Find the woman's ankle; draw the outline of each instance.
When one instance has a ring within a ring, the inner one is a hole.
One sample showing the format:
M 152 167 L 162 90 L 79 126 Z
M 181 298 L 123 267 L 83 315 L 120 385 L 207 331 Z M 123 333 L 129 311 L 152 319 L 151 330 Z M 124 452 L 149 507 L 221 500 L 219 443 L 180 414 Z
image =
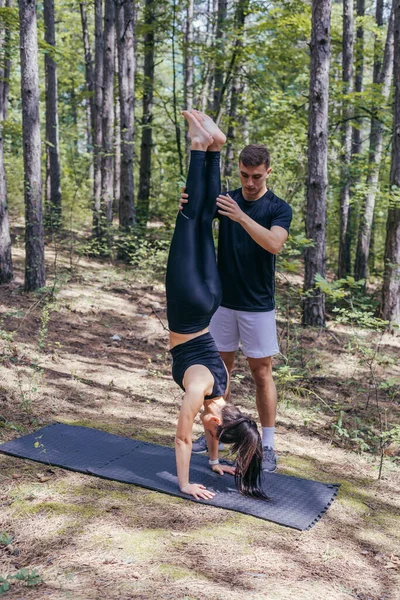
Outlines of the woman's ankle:
M 208 148 L 207 144 L 199 141 L 193 140 L 192 139 L 191 146 L 191 150 L 195 150 L 206 151 L 208 150 Z
M 212 144 L 207 147 L 207 151 L 212 152 L 221 152 L 222 148 L 224 144 L 216 142 L 213 142 Z

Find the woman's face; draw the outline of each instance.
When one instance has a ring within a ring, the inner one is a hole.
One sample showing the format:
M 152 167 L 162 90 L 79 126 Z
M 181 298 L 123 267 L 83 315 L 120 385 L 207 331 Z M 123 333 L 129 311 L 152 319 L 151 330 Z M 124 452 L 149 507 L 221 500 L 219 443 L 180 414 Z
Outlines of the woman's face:
M 209 418 L 210 416 L 203 413 L 201 416 L 201 420 L 202 420 L 205 432 L 209 433 L 213 438 L 217 438 L 218 437 L 217 432 L 219 424 L 220 426 L 221 420 L 217 417 Z
M 222 407 L 214 402 L 205 404 L 204 410 L 201 414 L 200 417 L 204 427 L 205 431 L 209 433 L 213 438 L 218 438 L 218 428 L 221 424 L 221 409 Z

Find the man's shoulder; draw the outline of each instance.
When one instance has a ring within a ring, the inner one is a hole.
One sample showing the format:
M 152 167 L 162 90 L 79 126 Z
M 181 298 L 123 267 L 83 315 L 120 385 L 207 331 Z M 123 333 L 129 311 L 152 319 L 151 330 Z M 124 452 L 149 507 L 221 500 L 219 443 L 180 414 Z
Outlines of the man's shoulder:
M 273 190 L 269 189 L 267 193 L 267 196 L 270 201 L 275 203 L 277 204 L 281 204 L 289 206 L 289 204 L 283 199 L 275 194 Z
M 230 190 L 226 193 L 228 194 L 236 201 L 242 197 L 242 189 L 240 186 L 239 188 L 232 190 Z
M 291 214 L 292 212 L 291 206 L 284 200 L 278 196 L 271 190 L 269 190 L 270 195 L 269 200 L 270 200 L 277 212 Z

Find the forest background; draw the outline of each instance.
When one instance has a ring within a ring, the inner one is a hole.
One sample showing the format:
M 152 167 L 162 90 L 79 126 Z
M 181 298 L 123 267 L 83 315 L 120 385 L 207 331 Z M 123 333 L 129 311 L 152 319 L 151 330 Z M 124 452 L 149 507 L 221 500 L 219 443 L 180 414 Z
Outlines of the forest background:
M 329 590 L 333 598 L 396 598 L 400 558 L 397 551 L 400 431 L 399 421 L 400 223 L 400 2 L 210 0 L 203 2 L 97 0 L 93 2 L 0 0 L 0 439 L 4 441 L 55 420 L 93 427 L 158 443 L 172 444 L 180 397 L 170 378 L 163 284 L 168 250 L 188 160 L 188 140 L 181 109 L 193 107 L 210 113 L 229 137 L 222 158 L 223 189 L 239 187 L 237 157 L 246 143 L 265 143 L 271 151 L 273 169 L 268 185 L 294 209 L 290 239 L 277 259 L 277 310 L 281 353 L 273 371 L 280 397 L 278 436 L 281 469 L 286 473 L 342 483 L 341 495 L 325 520 L 303 539 L 270 524 L 266 540 L 264 525 L 212 509 L 221 526 L 210 532 L 209 512 L 120 484 L 89 482 L 82 476 L 1 457 L 0 593 L 20 595 L 20 585 L 42 586 L 49 598 L 142 598 L 151 589 L 151 598 L 200 598 L 207 577 L 207 597 L 241 599 L 244 588 L 249 598 L 322 598 Z M 254 391 L 243 357 L 239 357 L 232 382 L 234 399 L 255 416 Z M 223 535 L 225 556 L 218 556 L 226 575 L 211 561 Z M 163 557 L 154 551 L 154 539 L 169 548 Z M 282 538 L 297 544 L 296 559 Z M 269 573 L 269 596 L 264 596 L 265 573 Z M 135 568 L 126 578 L 126 565 L 135 562 Z M 253 567 L 245 567 L 251 547 Z M 276 569 L 267 560 L 272 548 Z M 37 597 L 34 588 L 23 597 Z

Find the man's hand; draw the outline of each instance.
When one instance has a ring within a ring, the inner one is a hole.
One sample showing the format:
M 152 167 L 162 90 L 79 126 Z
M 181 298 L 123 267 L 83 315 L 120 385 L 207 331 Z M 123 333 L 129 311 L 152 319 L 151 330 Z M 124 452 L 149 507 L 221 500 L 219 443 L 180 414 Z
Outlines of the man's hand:
M 182 187 L 181 192 L 180 202 L 179 206 L 179 210 L 181 210 L 183 209 L 185 204 L 188 203 L 188 195 L 189 194 L 185 193 L 186 187 Z
M 232 474 L 230 475 L 235 475 L 236 468 L 234 466 L 219 464 L 215 465 L 212 465 L 211 468 L 212 470 L 220 475 L 222 475 L 225 473 Z
M 239 207 L 236 201 L 234 201 L 229 195 L 224 195 L 220 194 L 217 198 L 218 213 L 222 215 L 227 217 L 236 222 L 240 222 L 245 214 Z
M 186 494 L 191 495 L 196 499 L 212 499 L 215 495 L 215 493 L 207 490 L 205 486 L 201 484 L 192 484 L 188 483 L 180 488 L 181 492 Z

